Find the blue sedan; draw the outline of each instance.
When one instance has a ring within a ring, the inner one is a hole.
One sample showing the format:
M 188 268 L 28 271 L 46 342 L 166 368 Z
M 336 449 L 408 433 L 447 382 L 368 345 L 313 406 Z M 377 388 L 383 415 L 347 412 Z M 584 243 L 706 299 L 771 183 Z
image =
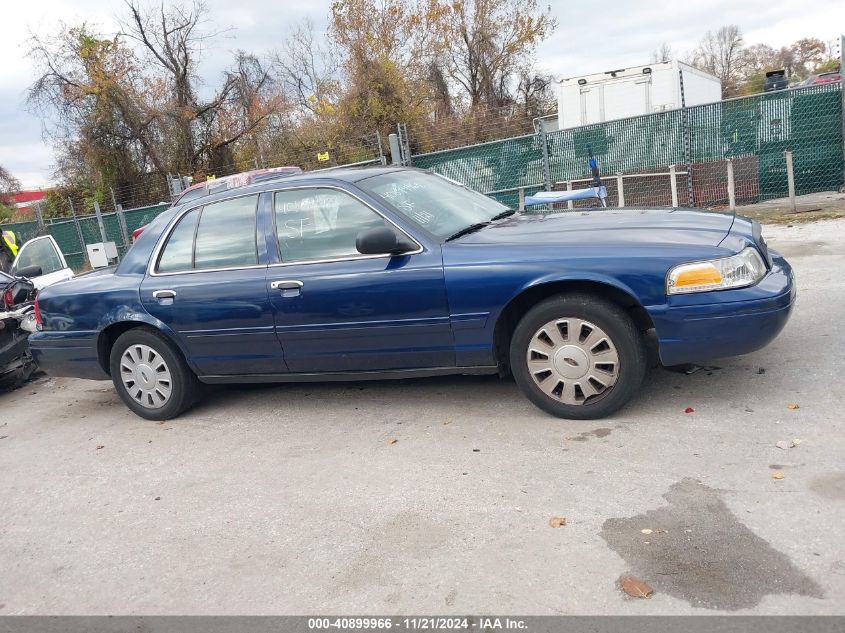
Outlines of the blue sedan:
M 594 419 L 613 413 L 638 393 L 653 353 L 667 366 L 750 352 L 768 344 L 786 324 L 796 298 L 792 270 L 785 260 L 767 248 L 758 223 L 728 214 L 685 210 L 611 209 L 544 214 L 519 214 L 493 200 L 438 175 L 407 168 L 373 168 L 298 175 L 227 191 L 169 209 L 151 223 L 116 268 L 96 271 L 42 290 L 37 302 L 38 331 L 30 339 L 34 358 L 50 375 L 112 380 L 126 406 L 145 419 L 162 420 L 177 416 L 200 398 L 202 384 L 406 378 L 450 374 L 511 374 L 524 394 L 541 409 L 561 418 Z

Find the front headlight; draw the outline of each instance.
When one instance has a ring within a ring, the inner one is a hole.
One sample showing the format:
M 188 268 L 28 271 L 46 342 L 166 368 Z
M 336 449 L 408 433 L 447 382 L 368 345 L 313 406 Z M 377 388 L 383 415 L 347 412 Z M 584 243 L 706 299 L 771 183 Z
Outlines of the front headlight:
M 750 246 L 732 257 L 683 264 L 673 267 L 667 275 L 667 294 L 682 294 L 736 288 L 752 285 L 760 280 L 766 273 L 766 267 L 757 249 Z

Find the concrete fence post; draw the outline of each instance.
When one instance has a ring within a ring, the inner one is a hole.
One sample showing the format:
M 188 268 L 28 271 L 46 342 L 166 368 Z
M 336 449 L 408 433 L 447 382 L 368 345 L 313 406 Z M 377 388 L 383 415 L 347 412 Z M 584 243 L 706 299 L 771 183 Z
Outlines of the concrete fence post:
M 726 163 L 727 173 L 727 188 L 728 192 L 729 208 L 731 211 L 735 211 L 736 203 L 734 169 L 732 159 L 727 159 Z
M 518 190 L 519 199 L 518 210 L 521 212 L 525 210 L 525 188 L 521 186 Z
M 788 190 L 788 194 L 790 203 L 790 207 L 793 213 L 796 212 L 796 198 L 794 177 L 793 164 L 793 153 L 791 149 L 786 149 L 784 153 L 786 163 Z
M 573 185 L 572 181 L 568 180 L 567 182 L 566 180 L 566 187 L 567 191 L 572 191 Z M 574 208 L 572 200 L 568 200 L 567 203 L 567 209 L 571 209 L 570 210 Z
M 625 206 L 624 187 L 624 179 L 622 174 L 618 173 L 616 176 L 617 189 L 618 197 L 618 205 L 620 208 Z
M 670 183 L 672 205 L 673 209 L 679 207 L 678 196 L 676 174 L 676 165 L 669 165 Z

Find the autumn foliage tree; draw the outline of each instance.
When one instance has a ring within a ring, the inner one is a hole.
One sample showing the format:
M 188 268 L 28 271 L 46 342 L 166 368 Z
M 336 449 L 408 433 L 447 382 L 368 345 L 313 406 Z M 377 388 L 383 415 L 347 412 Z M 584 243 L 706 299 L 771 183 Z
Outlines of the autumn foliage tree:
M 766 71 L 783 70 L 787 79 L 794 84 L 817 72 L 822 72 L 825 67 L 827 47 L 819 38 L 802 38 L 790 45 L 777 48 L 761 43 L 745 46 L 744 37 L 738 25 L 726 25 L 714 32 L 708 31 L 689 57 L 689 62 L 718 77 L 722 83 L 723 98 L 763 92 Z
M 102 201 L 109 187 L 118 195 L 142 184 L 149 174 L 175 173 L 201 175 L 232 169 L 240 153 L 256 154 L 271 117 L 284 107 L 284 99 L 275 83 L 275 75 L 254 55 L 238 51 L 230 69 L 224 72 L 220 86 L 207 100 L 198 97 L 196 67 L 203 43 L 214 35 L 201 30 L 205 8 L 202 3 L 148 7 L 129 0 L 126 5 L 129 16 L 120 33 L 108 37 L 96 33 L 87 25 L 61 26 L 58 33 L 32 39 L 29 53 L 39 73 L 27 96 L 32 107 L 43 115 L 46 135 L 56 147 L 58 176 L 63 183 L 87 192 L 85 196 Z

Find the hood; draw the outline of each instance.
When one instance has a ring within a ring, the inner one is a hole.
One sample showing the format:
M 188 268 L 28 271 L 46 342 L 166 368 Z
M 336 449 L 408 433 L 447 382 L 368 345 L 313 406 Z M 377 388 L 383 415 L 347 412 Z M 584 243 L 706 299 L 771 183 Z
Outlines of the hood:
M 689 209 L 599 209 L 586 211 L 559 212 L 546 214 L 518 214 L 458 239 L 455 243 L 470 244 L 498 244 L 531 245 L 570 244 L 577 245 L 618 244 L 622 243 L 643 245 L 654 244 L 717 246 L 728 235 L 734 220 L 733 214 L 706 212 Z

